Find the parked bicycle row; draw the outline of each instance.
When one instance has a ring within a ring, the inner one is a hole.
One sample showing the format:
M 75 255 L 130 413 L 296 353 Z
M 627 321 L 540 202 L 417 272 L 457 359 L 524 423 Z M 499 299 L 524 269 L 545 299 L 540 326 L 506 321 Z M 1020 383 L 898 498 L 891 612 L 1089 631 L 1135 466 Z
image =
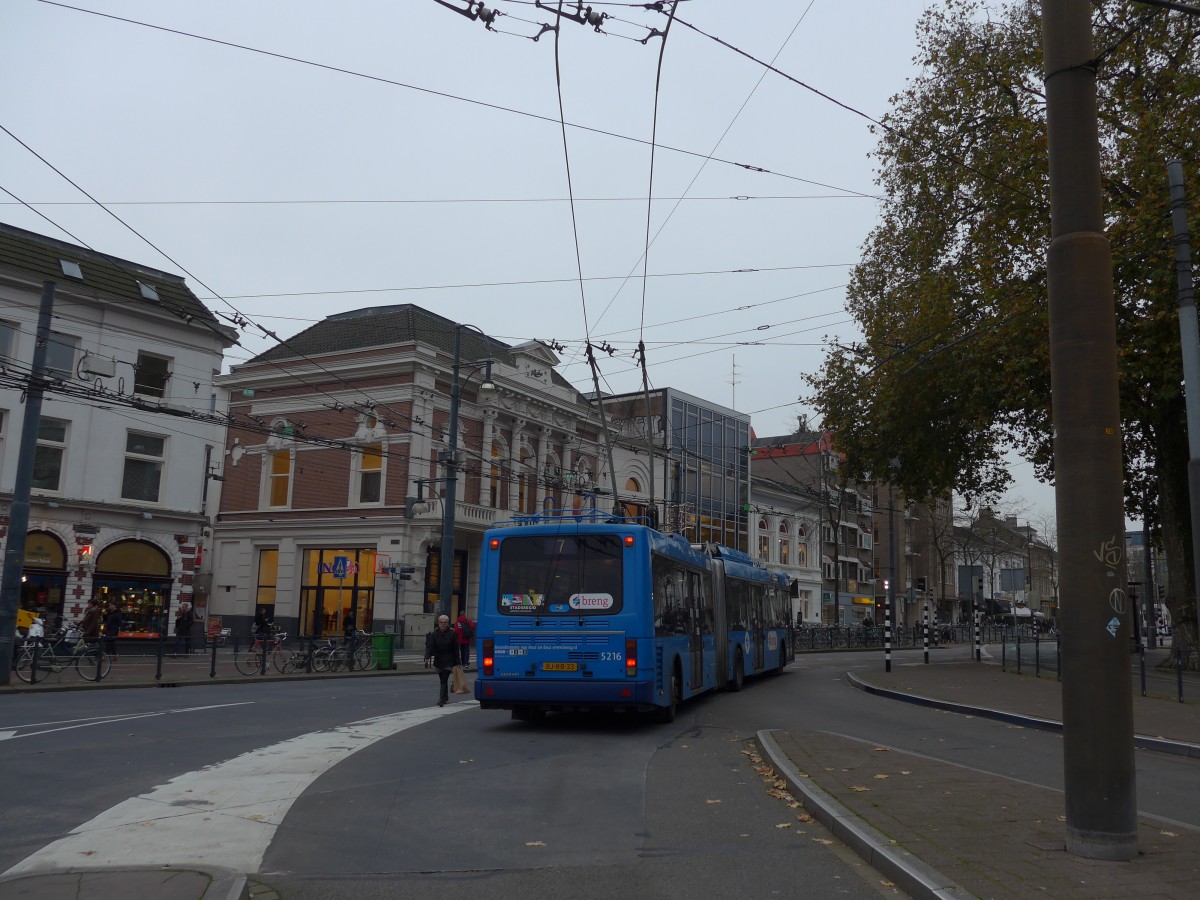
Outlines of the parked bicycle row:
M 192 670 L 207 662 L 210 675 L 229 674 L 231 668 L 241 675 L 309 673 L 366 672 L 381 668 L 395 669 L 392 634 L 376 635 L 357 630 L 348 640 L 304 639 L 292 645 L 287 644 L 287 634 L 280 632 L 249 636 L 245 644 L 231 649 L 214 644 L 199 653 L 170 653 L 164 644 L 144 646 L 143 651 L 135 654 L 126 652 L 119 663 L 107 640 L 84 638 L 79 626 L 71 624 L 47 635 L 38 629 L 20 639 L 14 652 L 13 669 L 21 681 L 30 684 L 44 683 L 50 676 L 62 675 L 72 668 L 84 681 L 102 681 L 116 670 L 124 680 L 135 673 L 145 678 L 162 679 L 164 671 L 180 671 L 180 659 L 188 661 Z

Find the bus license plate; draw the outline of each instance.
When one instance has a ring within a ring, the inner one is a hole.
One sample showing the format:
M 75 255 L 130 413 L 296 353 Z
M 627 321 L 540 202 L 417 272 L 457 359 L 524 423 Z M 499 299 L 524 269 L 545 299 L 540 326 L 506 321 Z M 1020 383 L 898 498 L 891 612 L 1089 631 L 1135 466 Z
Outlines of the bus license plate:
M 542 667 L 543 671 L 573 672 L 578 671 L 578 662 L 543 662 Z

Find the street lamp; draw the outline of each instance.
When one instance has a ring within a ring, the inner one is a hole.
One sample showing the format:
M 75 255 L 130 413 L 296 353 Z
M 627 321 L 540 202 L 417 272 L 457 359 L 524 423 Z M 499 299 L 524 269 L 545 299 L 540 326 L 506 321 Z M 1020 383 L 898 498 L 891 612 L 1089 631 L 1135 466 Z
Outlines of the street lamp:
M 461 390 L 460 379 L 461 337 L 463 329 L 469 328 L 479 333 L 485 340 L 490 340 L 482 330 L 472 325 L 457 323 L 455 329 L 449 428 L 446 458 L 446 485 L 444 493 L 443 526 L 440 556 L 438 615 L 450 616 L 454 552 L 454 530 L 456 514 L 457 474 L 457 442 L 458 416 Z M 486 369 L 480 391 L 495 391 L 495 386 L 491 380 L 492 359 L 479 364 Z

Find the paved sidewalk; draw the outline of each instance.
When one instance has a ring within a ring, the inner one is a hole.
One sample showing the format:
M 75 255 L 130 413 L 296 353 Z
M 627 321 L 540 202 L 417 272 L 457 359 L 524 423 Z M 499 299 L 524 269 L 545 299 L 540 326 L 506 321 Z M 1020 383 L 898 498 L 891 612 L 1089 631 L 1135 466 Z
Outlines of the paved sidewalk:
M 1129 862 L 1091 861 L 1065 853 L 1065 809 L 1061 792 L 900 751 L 822 732 L 779 731 L 759 733 L 765 750 L 805 808 L 902 889 L 914 897 L 1052 898 L 1194 898 L 1200 887 L 1200 830 L 1139 816 L 1139 857 Z M 883 697 L 1007 721 L 1014 726 L 1061 730 L 1061 687 L 1052 671 L 1040 678 L 1004 671 L 996 663 L 955 662 L 896 666 L 890 675 L 881 671 L 847 676 L 854 685 Z M 1190 703 L 1134 695 L 1134 725 L 1139 745 L 1192 758 L 1183 763 L 1196 766 L 1200 786 L 1200 706 L 1194 689 Z

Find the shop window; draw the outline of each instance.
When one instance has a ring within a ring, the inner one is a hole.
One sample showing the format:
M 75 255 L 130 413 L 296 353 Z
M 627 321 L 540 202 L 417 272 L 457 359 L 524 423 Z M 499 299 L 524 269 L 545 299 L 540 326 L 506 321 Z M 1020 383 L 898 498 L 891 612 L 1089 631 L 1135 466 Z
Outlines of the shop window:
M 166 396 L 166 388 L 170 375 L 170 359 L 139 351 L 135 371 L 135 393 L 141 395 L 162 398 Z
M 355 483 L 354 494 L 357 504 L 377 504 L 382 502 L 383 464 L 383 453 L 381 443 L 367 445 L 355 452 L 353 461 L 355 468 L 352 476 Z
M 68 421 L 42 417 L 39 422 L 37 442 L 31 488 L 38 490 L 56 492 L 62 490 L 61 479 L 64 471 L 68 429 Z
M 274 618 L 278 572 L 278 549 L 260 549 L 259 554 L 257 584 L 255 604 L 257 608 L 265 608 L 269 619 Z
M 630 501 L 624 504 L 624 510 L 626 518 L 632 520 L 636 520 L 647 515 L 647 509 L 645 505 Z M 626 494 L 633 495 L 640 494 L 642 490 L 640 483 L 636 478 L 630 478 L 626 480 L 625 489 Z
M 123 499 L 152 503 L 159 502 L 166 441 L 165 437 L 130 431 L 127 435 L 125 460 L 121 495 Z
M 318 637 L 341 635 L 348 616 L 356 612 L 355 625 L 360 630 L 371 631 L 373 627 L 376 554 L 374 549 L 342 548 L 304 550 L 301 578 L 300 603 L 300 627 L 302 635 Z M 348 565 L 342 578 L 335 577 L 337 557 L 346 557 Z
M 270 453 L 268 457 L 269 467 L 267 489 L 267 507 L 284 507 L 289 506 L 292 475 L 292 451 L 285 450 Z
M 161 629 L 167 628 L 166 614 L 170 601 L 171 575 L 170 561 L 161 549 L 145 541 L 121 541 L 102 550 L 97 557 L 93 585 L 93 597 L 100 601 L 102 608 L 111 599 L 116 601 L 122 617 L 121 637 L 158 638 Z
M 47 342 L 45 364 L 49 376 L 64 379 L 73 377 L 75 373 L 75 363 L 79 345 L 79 337 L 52 331 Z

